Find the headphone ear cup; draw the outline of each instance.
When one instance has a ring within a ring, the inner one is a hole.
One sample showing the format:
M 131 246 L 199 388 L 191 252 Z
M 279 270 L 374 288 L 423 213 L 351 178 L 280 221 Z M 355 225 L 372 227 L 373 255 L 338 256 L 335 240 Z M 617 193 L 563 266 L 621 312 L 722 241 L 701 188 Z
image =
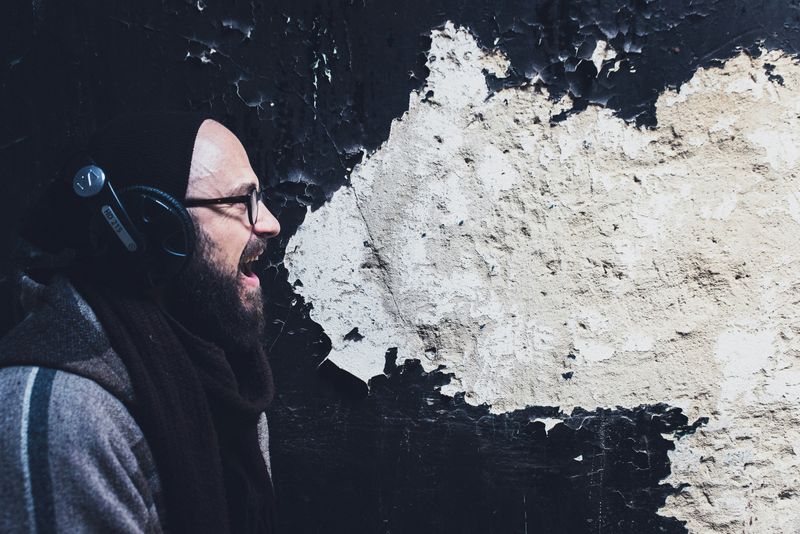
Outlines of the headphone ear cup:
M 193 222 L 186 209 L 178 200 L 161 190 L 147 186 L 130 186 L 119 191 L 118 195 L 138 233 L 143 237 L 144 246 L 139 267 L 143 269 L 147 284 L 155 287 L 163 285 L 178 275 L 190 260 L 195 250 L 196 237 Z

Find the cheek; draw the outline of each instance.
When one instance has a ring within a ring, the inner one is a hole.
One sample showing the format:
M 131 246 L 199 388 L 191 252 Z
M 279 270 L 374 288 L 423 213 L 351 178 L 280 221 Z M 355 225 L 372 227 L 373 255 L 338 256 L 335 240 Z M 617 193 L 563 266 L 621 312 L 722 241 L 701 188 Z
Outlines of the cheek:
M 249 238 L 244 232 L 238 231 L 234 224 L 217 224 L 207 230 L 207 234 L 212 240 L 214 244 L 215 256 L 215 260 L 225 265 L 229 270 L 236 271 L 243 251 Z
M 237 269 L 247 242 L 247 239 L 242 239 L 242 235 L 232 233 L 226 237 L 226 238 L 222 245 L 225 251 L 225 255 L 231 266 L 235 269 Z

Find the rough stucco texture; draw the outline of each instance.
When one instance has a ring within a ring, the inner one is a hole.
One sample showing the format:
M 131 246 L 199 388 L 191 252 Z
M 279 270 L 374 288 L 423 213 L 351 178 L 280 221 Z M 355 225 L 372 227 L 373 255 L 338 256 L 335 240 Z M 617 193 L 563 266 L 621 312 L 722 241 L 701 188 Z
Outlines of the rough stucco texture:
M 783 532 L 800 530 L 797 486 L 800 470 L 800 316 L 800 248 L 796 238 L 800 222 L 800 66 L 777 50 L 754 57 L 743 53 L 718 68 L 699 70 L 689 82 L 658 97 L 656 129 L 639 129 L 597 106 L 550 123 L 570 102 L 552 100 L 535 85 L 489 93 L 485 72 L 501 75 L 507 66 L 504 57 L 481 50 L 469 32 L 449 25 L 433 34 L 426 88 L 410 95 L 409 111 L 393 123 L 389 140 L 354 169 L 350 184 L 335 193 L 331 201 L 309 215 L 287 248 L 286 266 L 332 342 L 331 361 L 364 380 L 382 373 L 386 350 L 397 346 L 399 359 L 418 358 L 428 371 L 442 366 L 455 376 L 443 393 L 465 392 L 468 403 L 489 405 L 496 414 L 529 406 L 557 406 L 562 411 L 666 402 L 683 409 L 691 420 L 706 415 L 709 424 L 676 442 L 669 483 L 688 486 L 660 511 L 684 521 L 690 532 Z M 614 63 L 614 50 L 598 45 L 594 60 Z M 361 336 L 346 336 L 355 327 Z

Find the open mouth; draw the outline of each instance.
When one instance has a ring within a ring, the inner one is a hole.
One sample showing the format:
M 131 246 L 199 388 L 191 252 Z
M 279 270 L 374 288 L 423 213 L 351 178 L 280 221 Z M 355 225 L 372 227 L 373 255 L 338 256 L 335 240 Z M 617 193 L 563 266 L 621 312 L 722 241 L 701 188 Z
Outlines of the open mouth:
M 245 279 L 246 282 L 258 285 L 260 281 L 254 271 L 255 263 L 260 257 L 261 251 L 242 258 L 239 265 L 239 270 L 241 274 Z

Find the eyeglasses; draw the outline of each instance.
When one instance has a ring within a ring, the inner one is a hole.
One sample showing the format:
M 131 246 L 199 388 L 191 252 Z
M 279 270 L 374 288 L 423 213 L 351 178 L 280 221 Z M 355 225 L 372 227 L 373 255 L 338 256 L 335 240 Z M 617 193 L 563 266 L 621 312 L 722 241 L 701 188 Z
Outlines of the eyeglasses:
M 248 217 L 251 227 L 255 225 L 258 219 L 259 209 L 259 205 L 265 195 L 266 190 L 254 187 L 248 194 L 244 195 L 207 199 L 185 199 L 182 204 L 186 207 L 213 206 L 211 205 L 245 203 L 247 208 Z

